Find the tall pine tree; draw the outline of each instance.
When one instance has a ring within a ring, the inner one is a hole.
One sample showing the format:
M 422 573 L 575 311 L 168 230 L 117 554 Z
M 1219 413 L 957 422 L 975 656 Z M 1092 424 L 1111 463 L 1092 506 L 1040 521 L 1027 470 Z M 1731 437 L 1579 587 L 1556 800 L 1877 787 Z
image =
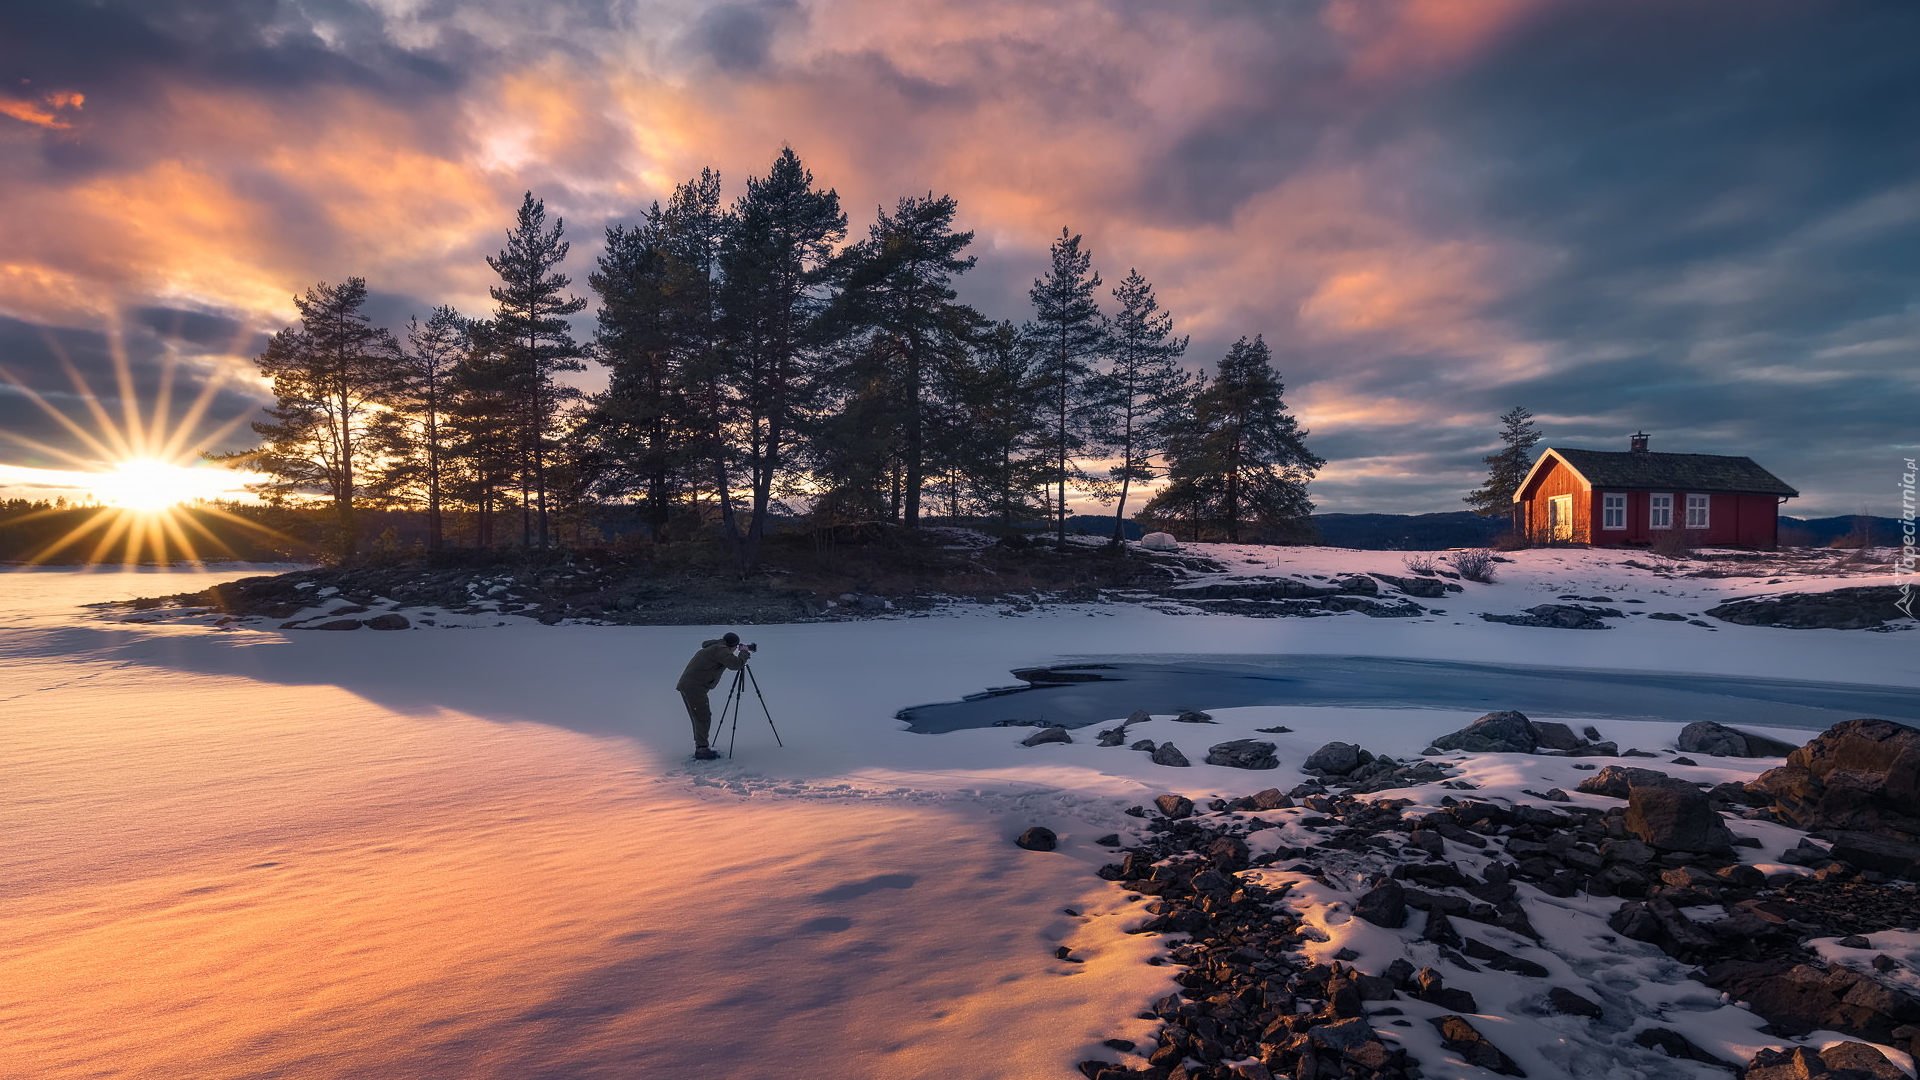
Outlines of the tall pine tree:
M 426 516 L 428 550 L 440 550 L 444 543 L 443 498 L 451 445 L 448 423 L 454 370 L 471 349 L 467 320 L 450 306 L 435 307 L 426 322 L 409 319 L 406 347 L 395 368 L 395 381 L 384 411 L 375 420 L 382 455 L 376 489 L 386 500 L 422 507 Z
M 355 503 L 363 494 L 381 448 L 369 432 L 378 409 L 393 396 L 402 350 L 387 329 L 374 327 L 362 310 L 368 295 L 365 279 L 352 276 L 337 286 L 321 282 L 293 299 L 301 321 L 275 334 L 255 364 L 271 380 L 275 403 L 266 409 L 271 419 L 250 425 L 266 444 L 256 449 L 218 456 L 218 460 L 249 468 L 270 477 L 257 489 L 271 498 L 294 494 L 320 494 L 331 504 L 333 547 L 341 561 L 351 561 L 359 550 Z
M 505 249 L 486 262 L 503 280 L 489 291 L 497 306 L 493 329 L 506 362 L 517 377 L 515 391 L 520 405 L 525 466 L 532 485 L 532 504 L 538 523 L 538 545 L 544 549 L 549 543 L 546 468 L 560 420 L 562 404 L 578 392 L 555 381 L 556 373 L 583 370 L 581 351 L 572 336 L 567 317 L 584 309 L 586 299 L 564 295 L 571 279 L 555 269 L 569 253 L 570 244 L 563 240 L 563 220 L 556 217 L 551 229 L 546 228 L 544 203 L 527 191 Z M 532 540 L 523 523 L 523 545 Z
M 1089 448 L 1093 414 L 1088 384 L 1093 377 L 1095 364 L 1107 347 L 1106 327 L 1094 295 L 1103 280 L 1091 270 L 1091 254 L 1081 250 L 1082 237 L 1065 229 L 1051 247 L 1049 271 L 1029 291 L 1036 313 L 1026 332 L 1034 344 L 1051 419 L 1044 440 L 1052 461 L 1052 481 L 1057 493 L 1052 507 L 1058 541 L 1064 544 L 1069 480 L 1090 481 L 1076 460 Z
M 1174 429 L 1168 445 L 1169 483 L 1148 505 L 1144 513 L 1166 520 L 1186 516 L 1193 524 L 1196 540 L 1203 525 L 1212 524 L 1231 542 L 1240 541 L 1244 524 L 1254 523 L 1262 539 L 1300 541 L 1310 537 L 1312 504 L 1305 489 L 1324 461 L 1305 447 L 1307 433 L 1285 407 L 1282 382 L 1272 366 L 1269 348 L 1259 336 L 1237 341 L 1219 363 L 1215 377 L 1195 393 L 1191 413 Z
M 1474 512 L 1486 517 L 1504 513 L 1513 517 L 1516 532 L 1521 531 L 1514 498 L 1533 463 L 1531 450 L 1543 438 L 1533 421 L 1533 414 L 1523 406 L 1517 406 L 1499 417 L 1501 449 L 1481 459 L 1489 467 L 1488 478 L 1481 487 L 1469 493 L 1464 500 Z
M 719 250 L 720 279 L 718 301 L 728 381 L 732 384 L 751 500 L 749 521 L 740 555 L 743 573 L 756 564 L 775 490 L 792 473 L 797 429 L 814 401 L 820 334 L 817 324 L 829 301 L 834 248 L 846 235 L 846 220 L 834 191 L 815 189 L 812 175 L 790 148 L 783 150 L 766 177 L 749 178 L 745 195 L 736 202 Z
M 909 529 L 919 525 L 922 491 L 929 478 L 929 414 L 944 403 L 935 394 L 942 388 L 941 369 L 964 362 L 970 342 L 983 320 L 972 308 L 959 302 L 951 281 L 974 266 L 974 257 L 961 255 L 975 234 L 952 229 L 957 206 L 952 196 L 935 196 L 901 198 L 891 214 L 882 210 L 866 238 L 843 254 L 844 288 L 833 310 L 833 325 L 854 345 L 834 374 L 846 400 L 889 405 L 888 422 L 897 425 L 897 515 Z M 886 446 L 890 440 L 869 437 L 862 442 L 874 448 Z M 867 468 L 852 471 L 871 476 L 884 471 Z M 875 385 L 875 377 L 894 385 Z
M 1109 337 L 1110 367 L 1090 381 L 1090 395 L 1105 422 L 1099 440 L 1103 448 L 1118 457 L 1109 474 L 1118 487 L 1113 544 L 1124 541 L 1125 510 L 1132 483 L 1148 483 L 1158 476 L 1157 457 L 1163 451 L 1170 427 L 1189 405 L 1194 382 L 1178 363 L 1188 344 L 1187 337 L 1173 337 L 1171 314 L 1161 310 L 1151 285 L 1135 270 L 1112 292 L 1120 307 L 1112 321 Z

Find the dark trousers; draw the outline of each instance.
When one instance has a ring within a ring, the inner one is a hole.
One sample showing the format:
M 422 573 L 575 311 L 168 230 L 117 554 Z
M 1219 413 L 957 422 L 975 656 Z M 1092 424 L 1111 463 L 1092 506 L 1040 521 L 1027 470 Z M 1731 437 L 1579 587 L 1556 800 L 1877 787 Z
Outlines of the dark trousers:
M 690 717 L 696 748 L 707 748 L 712 720 L 708 691 L 700 690 L 681 690 L 680 692 Z

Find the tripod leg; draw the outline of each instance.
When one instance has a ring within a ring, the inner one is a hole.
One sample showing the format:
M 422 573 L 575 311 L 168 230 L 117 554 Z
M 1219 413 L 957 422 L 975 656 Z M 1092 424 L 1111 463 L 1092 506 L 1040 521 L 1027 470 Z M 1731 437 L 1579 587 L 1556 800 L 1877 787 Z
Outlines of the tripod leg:
M 784 748 L 784 743 L 779 734 L 767 707 L 762 693 L 757 681 L 757 677 L 753 675 L 750 668 L 743 668 L 751 683 L 768 721 L 769 725 L 776 737 L 776 744 Z M 739 724 L 736 716 L 736 731 Z
M 736 672 L 734 683 L 730 691 L 730 697 L 732 701 L 734 721 L 732 730 L 729 734 L 729 744 L 728 759 L 733 757 L 735 740 L 737 736 L 740 714 L 740 705 L 744 696 L 744 682 L 741 672 Z

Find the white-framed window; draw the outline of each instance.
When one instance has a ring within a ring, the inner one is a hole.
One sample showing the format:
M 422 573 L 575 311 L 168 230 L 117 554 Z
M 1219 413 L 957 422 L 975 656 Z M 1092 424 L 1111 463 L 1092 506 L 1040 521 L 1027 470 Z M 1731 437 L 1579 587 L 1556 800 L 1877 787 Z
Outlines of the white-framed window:
M 1709 494 L 1687 494 L 1685 505 L 1686 516 L 1685 527 L 1691 529 L 1704 529 L 1709 527 Z
M 1609 530 L 1624 530 L 1627 526 L 1627 497 L 1625 493 L 1602 493 L 1602 528 Z
M 1673 523 L 1674 495 L 1669 493 L 1650 494 L 1649 509 L 1649 528 L 1654 529 L 1672 529 Z

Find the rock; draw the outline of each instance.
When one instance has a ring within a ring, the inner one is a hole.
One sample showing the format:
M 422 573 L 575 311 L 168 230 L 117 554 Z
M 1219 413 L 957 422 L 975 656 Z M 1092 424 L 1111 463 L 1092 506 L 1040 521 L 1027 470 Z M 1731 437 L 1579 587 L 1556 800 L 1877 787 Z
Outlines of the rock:
M 1671 1058 L 1696 1061 L 1725 1068 L 1735 1068 L 1731 1064 L 1709 1054 L 1675 1031 L 1659 1027 L 1652 1027 L 1643 1030 L 1635 1035 L 1633 1043 L 1644 1048 L 1659 1050 Z
M 318 630 L 333 631 L 345 631 L 359 629 L 363 624 L 361 620 L 348 618 L 335 620 L 319 624 L 309 628 Z
M 1677 747 L 1682 753 L 1701 753 L 1725 757 L 1761 757 L 1786 756 L 1796 749 L 1792 745 L 1762 736 L 1747 733 L 1710 721 L 1702 721 L 1687 725 L 1678 736 Z
M 1138 544 L 1141 548 L 1151 551 L 1176 551 L 1181 547 L 1172 534 L 1164 532 L 1153 532 L 1143 535 Z
M 1016 845 L 1024 849 L 1035 851 L 1054 851 L 1057 844 L 1057 836 L 1052 830 L 1038 825 L 1027 829 L 1015 840 Z
M 1761 961 L 1728 960 L 1705 968 L 1704 982 L 1748 1003 L 1752 1012 L 1766 1020 L 1777 1032 L 1796 1037 L 1820 1030 L 1829 1030 L 1887 1044 L 1895 1031 L 1920 1019 L 1920 1000 L 1882 984 L 1869 975 L 1845 967 L 1793 962 L 1791 957 Z
M 1617 609 L 1560 604 L 1543 604 L 1527 609 L 1525 614 L 1511 615 L 1481 614 L 1482 620 L 1521 626 L 1578 629 L 1608 629 L 1608 625 L 1601 620 L 1605 618 L 1624 618 L 1623 613 Z
M 1405 926 L 1408 918 L 1405 891 L 1399 883 L 1390 879 L 1360 896 L 1354 903 L 1353 914 L 1357 917 L 1377 926 L 1394 929 Z
M 1502 1075 L 1522 1077 L 1527 1076 L 1514 1061 L 1498 1049 L 1461 1016 L 1449 1014 L 1429 1020 L 1439 1032 L 1444 1046 L 1462 1057 L 1467 1063 Z
M 1575 789 L 1581 793 L 1602 795 L 1613 798 L 1626 799 L 1632 786 L 1647 786 L 1659 784 L 1674 784 L 1685 785 L 1685 782 L 1654 770 L 1626 766 L 1608 765 L 1594 775 L 1580 782 Z
M 1410 596 L 1431 599 L 1444 597 L 1448 591 L 1446 583 L 1436 578 L 1397 576 L 1372 572 L 1371 576 L 1396 588 Z
M 1243 739 L 1217 744 L 1210 747 L 1205 759 L 1207 764 L 1250 770 L 1265 770 L 1277 768 L 1279 763 L 1275 754 L 1276 744 L 1259 740 Z
M 1156 743 L 1152 740 L 1148 739 L 1142 739 L 1135 742 L 1129 746 L 1130 750 L 1152 753 L 1157 749 Z
M 1277 788 L 1268 788 L 1256 793 L 1250 797 L 1255 809 L 1268 811 L 1292 807 L 1293 801 Z
M 1766 772 L 1749 785 L 1749 790 L 1770 798 L 1770 808 L 1778 819 L 1803 830 L 1828 829 L 1874 833 L 1912 842 L 1920 842 L 1920 729 L 1880 719 L 1863 719 L 1841 722 L 1790 754 L 1784 765 Z
M 409 629 L 411 624 L 406 617 L 397 613 L 385 613 L 365 621 L 365 626 L 371 629 L 384 631 Z
M 1465 728 L 1433 740 L 1433 746 L 1442 750 L 1462 750 L 1475 753 L 1497 752 L 1532 753 L 1539 745 L 1539 736 L 1525 714 L 1508 710 L 1486 714 Z
M 1371 760 L 1371 755 L 1354 744 L 1336 741 L 1325 744 L 1311 754 L 1301 765 L 1304 771 L 1340 774 L 1345 775 L 1362 764 L 1362 755 L 1366 754 L 1366 760 Z
M 1605 1014 L 1600 1005 L 1570 990 L 1560 987 L 1554 987 L 1549 990 L 1548 998 L 1550 1007 L 1557 1013 L 1599 1019 Z
M 1647 619 L 1658 621 L 1683 622 L 1687 622 L 1687 616 L 1682 614 L 1667 612 L 1651 612 L 1647 614 Z
M 1920 881 L 1920 844 L 1862 832 L 1840 832 L 1835 834 L 1829 856 L 1859 869 L 1875 871 L 1891 877 Z
M 1172 718 L 1174 722 L 1193 724 L 1209 724 L 1216 723 L 1209 713 L 1196 710 L 1183 710 Z
M 1826 1046 L 1819 1051 L 1819 1058 L 1829 1068 L 1835 1070 L 1853 1070 L 1870 1076 L 1877 1080 L 1907 1080 L 1907 1074 L 1885 1056 L 1883 1052 L 1870 1044 L 1854 1041 L 1847 1041 Z
M 1817 1051 L 1807 1045 L 1784 1049 L 1763 1048 L 1757 1052 L 1744 1073 L 1744 1080 L 1811 1080 L 1827 1077 L 1843 1080 L 1907 1080 L 1907 1074 L 1888 1060 L 1879 1050 L 1865 1043 L 1841 1042 Z
M 1167 742 L 1160 745 L 1152 750 L 1151 759 L 1154 763 L 1164 766 L 1173 767 L 1190 767 L 1190 762 L 1180 750 L 1171 742 Z
M 1792 628 L 1868 629 L 1883 626 L 1887 621 L 1905 619 L 1904 613 L 1896 606 L 1900 599 L 1900 587 L 1892 585 L 1844 588 L 1818 593 L 1792 593 L 1773 598 L 1736 600 L 1708 609 L 1706 615 L 1735 624 Z
M 1564 723 L 1550 722 L 1532 722 L 1539 747 L 1566 752 L 1573 752 L 1581 749 L 1585 741 L 1576 736 L 1570 727 Z
M 1152 717 L 1150 713 L 1143 709 L 1136 710 L 1127 717 L 1121 724 L 1122 729 L 1135 724 L 1151 721 Z
M 1066 728 L 1061 726 L 1052 726 L 1035 733 L 1022 741 L 1021 745 L 1030 747 L 1053 743 L 1069 743 L 1073 741 Z
M 1175 794 L 1163 794 L 1155 799 L 1155 804 L 1166 818 L 1177 820 L 1190 817 L 1194 810 L 1194 804 L 1189 798 Z
M 1630 786 L 1625 824 L 1632 834 L 1657 849 L 1676 852 L 1719 853 L 1731 850 L 1733 837 L 1718 813 L 1713 810 L 1704 793 L 1683 784 L 1658 783 Z
M 1097 738 L 1097 745 L 1101 747 L 1116 747 L 1125 744 L 1125 735 L 1123 727 L 1099 731 Z

